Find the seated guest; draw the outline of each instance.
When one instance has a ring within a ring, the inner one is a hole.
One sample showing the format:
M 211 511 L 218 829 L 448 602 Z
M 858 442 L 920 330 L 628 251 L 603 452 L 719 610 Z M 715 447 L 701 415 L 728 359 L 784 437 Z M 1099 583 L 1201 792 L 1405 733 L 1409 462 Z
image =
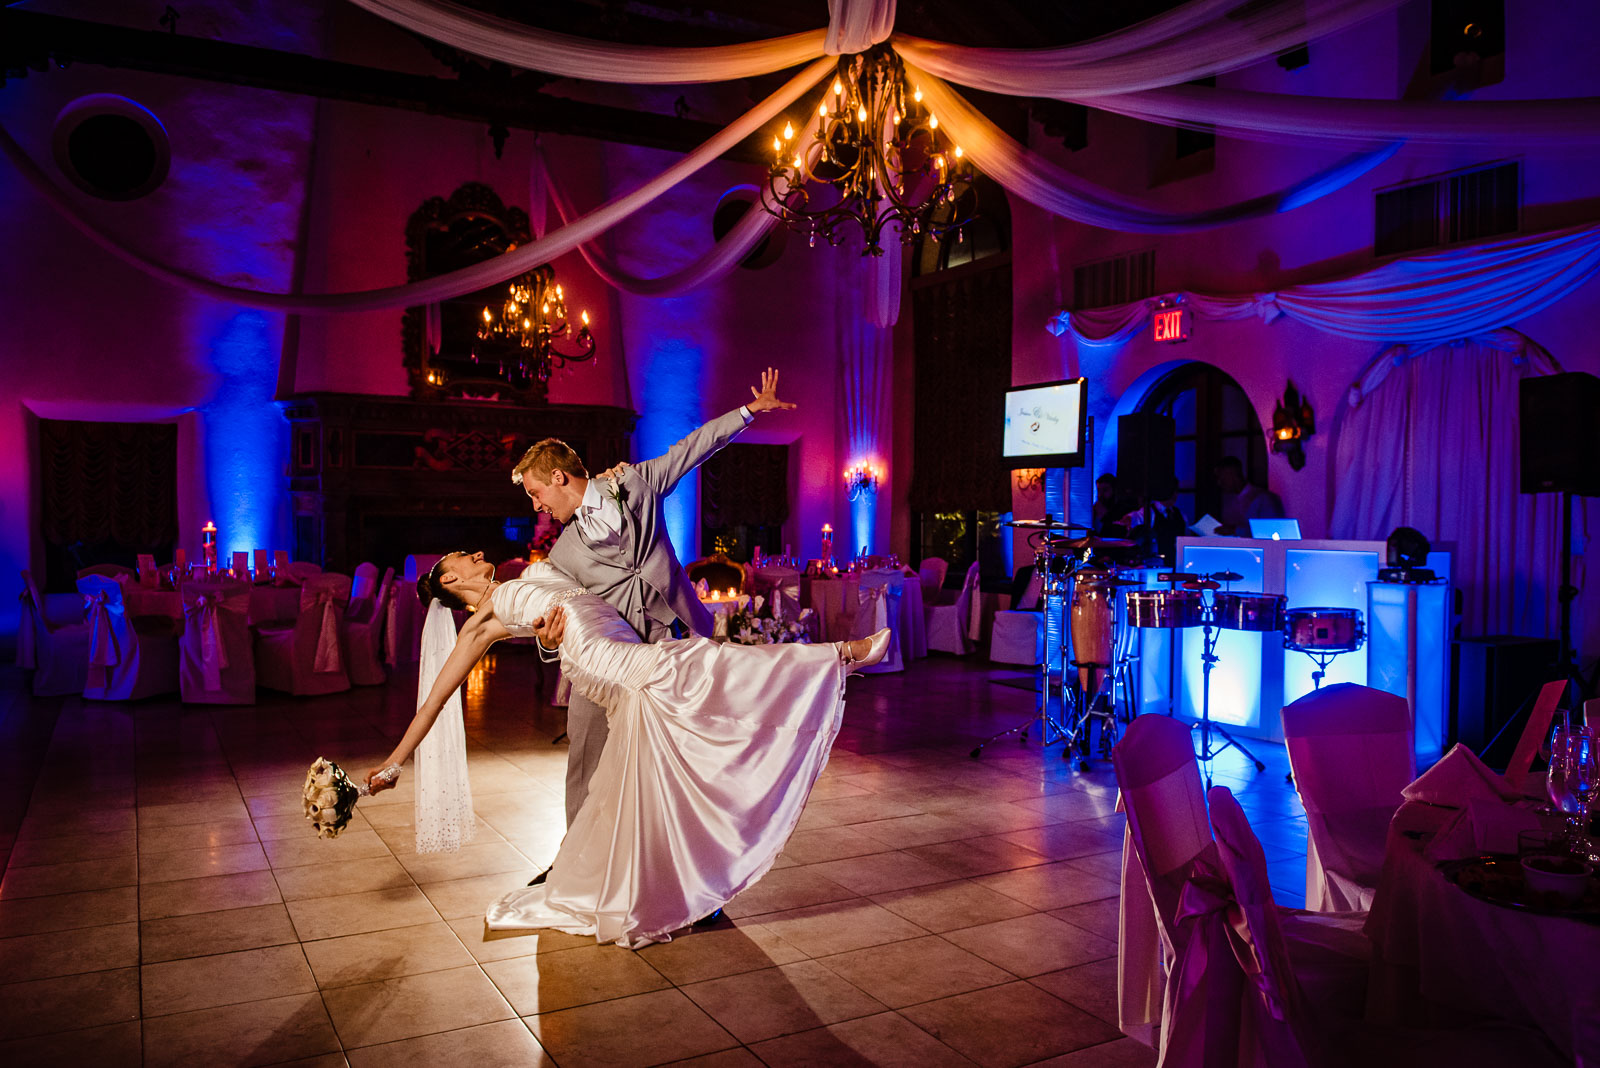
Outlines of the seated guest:
M 1219 518 L 1220 524 L 1215 534 L 1229 536 L 1249 536 L 1249 519 L 1283 518 L 1284 514 L 1281 502 L 1277 496 L 1268 490 L 1246 481 L 1240 459 L 1227 455 L 1213 468 L 1217 484 L 1223 493 Z
M 1178 485 L 1176 478 L 1167 478 L 1152 485 L 1152 499 L 1141 508 L 1129 514 L 1124 521 L 1129 525 L 1131 537 L 1138 542 L 1152 555 L 1160 555 L 1165 565 L 1172 565 L 1176 557 L 1176 538 L 1189 533 L 1189 524 L 1176 504 Z
M 1119 494 L 1115 475 L 1108 472 L 1096 479 L 1096 498 L 1092 508 L 1091 520 L 1094 533 L 1110 537 L 1126 537 L 1127 527 L 1123 520 L 1134 505 Z

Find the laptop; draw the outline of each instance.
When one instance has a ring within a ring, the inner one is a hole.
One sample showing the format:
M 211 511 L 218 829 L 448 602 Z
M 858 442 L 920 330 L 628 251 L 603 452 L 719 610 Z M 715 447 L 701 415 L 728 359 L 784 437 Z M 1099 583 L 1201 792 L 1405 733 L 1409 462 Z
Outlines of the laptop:
M 1250 536 L 1255 539 L 1284 540 L 1301 540 L 1301 534 L 1298 520 L 1291 518 L 1254 519 L 1249 519 Z

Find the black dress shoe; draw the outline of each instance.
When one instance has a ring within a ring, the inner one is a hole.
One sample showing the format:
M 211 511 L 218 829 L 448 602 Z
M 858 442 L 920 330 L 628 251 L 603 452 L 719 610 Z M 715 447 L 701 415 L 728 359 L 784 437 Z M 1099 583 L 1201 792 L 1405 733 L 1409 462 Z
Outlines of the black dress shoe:
M 549 874 L 551 869 L 547 868 L 534 877 L 527 885 L 528 887 L 544 884 Z
M 698 928 L 710 927 L 720 922 L 725 918 L 723 908 L 718 908 L 712 913 L 694 922 L 691 927 Z

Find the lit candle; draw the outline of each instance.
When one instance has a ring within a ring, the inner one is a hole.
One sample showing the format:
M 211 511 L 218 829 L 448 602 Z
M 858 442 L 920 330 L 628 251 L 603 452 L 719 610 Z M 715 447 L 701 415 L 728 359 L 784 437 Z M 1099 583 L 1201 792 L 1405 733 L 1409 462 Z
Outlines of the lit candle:
M 213 521 L 208 521 L 202 529 L 202 544 L 205 570 L 214 573 L 217 568 L 217 529 Z

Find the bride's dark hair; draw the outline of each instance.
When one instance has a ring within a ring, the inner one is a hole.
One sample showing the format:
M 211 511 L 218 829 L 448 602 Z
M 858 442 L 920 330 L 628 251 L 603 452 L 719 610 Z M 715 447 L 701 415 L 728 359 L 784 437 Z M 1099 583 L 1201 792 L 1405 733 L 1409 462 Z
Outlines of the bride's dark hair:
M 426 608 L 432 599 L 438 599 L 444 607 L 456 610 L 470 610 L 470 606 L 458 595 L 441 582 L 441 569 L 444 562 L 456 555 L 466 555 L 458 551 L 445 554 L 437 561 L 429 571 L 417 579 L 417 596 L 422 605 Z

